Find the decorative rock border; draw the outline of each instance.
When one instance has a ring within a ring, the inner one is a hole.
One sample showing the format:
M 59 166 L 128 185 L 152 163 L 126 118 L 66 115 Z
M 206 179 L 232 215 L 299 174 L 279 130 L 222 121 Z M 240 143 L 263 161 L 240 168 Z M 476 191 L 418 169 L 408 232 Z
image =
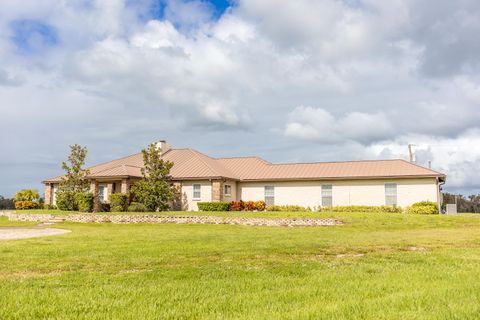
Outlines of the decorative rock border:
M 169 216 L 147 215 L 109 215 L 87 214 L 71 214 L 65 217 L 48 214 L 20 214 L 12 212 L 0 212 L 0 216 L 6 216 L 12 221 L 37 221 L 41 222 L 56 221 L 64 221 L 86 223 L 108 223 L 121 224 L 144 223 L 163 223 L 186 224 L 221 224 L 238 225 L 261 226 L 305 227 L 314 226 L 332 226 L 344 224 L 340 220 L 329 218 L 262 218 L 240 217 L 195 216 Z

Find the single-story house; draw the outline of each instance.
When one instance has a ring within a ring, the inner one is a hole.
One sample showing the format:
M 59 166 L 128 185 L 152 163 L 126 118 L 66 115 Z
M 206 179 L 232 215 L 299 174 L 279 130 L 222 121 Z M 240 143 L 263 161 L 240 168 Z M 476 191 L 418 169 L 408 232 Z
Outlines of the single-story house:
M 445 183 L 446 178 L 445 174 L 402 160 L 380 160 L 362 161 L 274 164 L 255 156 L 249 157 L 214 158 L 189 148 L 174 149 L 163 140 L 158 143 L 163 158 L 174 163 L 171 173 L 172 183 L 177 186 L 176 200 L 173 205 L 175 210 L 198 210 L 197 203 L 201 201 L 254 201 L 263 200 L 269 205 L 299 205 L 305 207 L 363 205 L 373 206 L 390 205 L 405 207 L 420 201 L 432 201 L 441 204 L 441 185 Z M 143 165 L 142 152 L 90 167 L 88 178 L 91 184 L 91 191 L 98 196 L 97 202 L 108 202 L 112 193 L 129 193 L 133 183 L 142 178 L 141 169 Z M 55 195 L 61 176 L 44 180 L 45 188 L 45 204 L 55 204 Z

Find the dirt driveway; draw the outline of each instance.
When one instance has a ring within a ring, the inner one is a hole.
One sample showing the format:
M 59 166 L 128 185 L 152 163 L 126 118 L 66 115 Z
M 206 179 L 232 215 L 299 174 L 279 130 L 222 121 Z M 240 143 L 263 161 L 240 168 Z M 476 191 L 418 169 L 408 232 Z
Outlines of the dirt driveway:
M 50 228 L 14 228 L 6 227 L 4 228 L 0 228 L 0 240 L 10 240 L 23 239 L 37 237 L 50 236 L 63 234 L 72 232 L 70 230 Z

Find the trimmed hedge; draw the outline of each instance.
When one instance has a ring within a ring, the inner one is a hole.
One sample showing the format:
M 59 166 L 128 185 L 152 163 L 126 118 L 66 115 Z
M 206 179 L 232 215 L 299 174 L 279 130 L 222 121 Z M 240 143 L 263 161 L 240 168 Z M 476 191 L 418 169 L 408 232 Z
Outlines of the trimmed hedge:
M 110 195 L 110 211 L 113 212 L 124 212 L 128 210 L 128 206 L 129 198 L 127 194 L 121 193 L 115 193 Z
M 132 202 L 128 207 L 128 212 L 146 212 L 148 211 L 146 207 L 146 206 L 141 203 L 137 202 Z
M 281 205 L 283 206 L 277 205 L 271 205 L 266 207 L 266 210 L 269 211 L 289 212 L 308 212 L 312 210 L 309 208 L 297 205 Z
M 31 201 L 16 201 L 15 204 L 15 209 L 18 210 L 24 210 L 37 209 L 41 208 L 41 204 L 39 202 Z
M 59 210 L 66 211 L 77 211 L 78 209 L 75 199 L 75 193 L 73 192 L 62 192 L 60 191 L 56 193 L 56 205 Z
M 328 212 L 349 212 L 370 213 L 402 213 L 403 211 L 404 210 L 400 207 L 394 206 L 388 206 L 384 205 L 386 206 L 343 206 L 327 207 L 321 208 L 321 211 Z
M 82 212 L 92 212 L 93 210 L 94 197 L 92 193 L 88 192 L 79 192 L 74 195 L 74 199 L 79 211 Z
M 427 214 L 425 215 L 437 214 L 439 213 L 438 208 L 438 204 L 433 202 L 425 201 L 421 201 L 423 202 L 418 202 L 407 208 L 407 213 L 412 214 Z
M 230 209 L 230 203 L 226 202 L 198 202 L 197 205 L 200 211 L 229 211 Z

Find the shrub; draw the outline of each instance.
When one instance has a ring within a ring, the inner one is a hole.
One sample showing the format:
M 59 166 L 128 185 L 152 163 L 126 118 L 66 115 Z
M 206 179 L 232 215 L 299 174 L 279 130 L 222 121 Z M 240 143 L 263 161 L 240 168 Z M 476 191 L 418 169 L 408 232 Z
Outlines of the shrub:
M 40 207 L 40 203 L 32 201 L 16 201 L 15 204 L 15 209 L 18 210 L 22 210 L 39 209 Z
M 16 193 L 14 197 L 14 200 L 17 201 L 25 201 L 36 202 L 41 198 L 37 189 L 24 189 L 17 192 Z
M 265 201 L 256 201 L 255 204 L 255 209 L 258 211 L 265 211 L 266 207 L 266 205 Z
M 100 212 L 109 212 L 111 211 L 111 207 L 109 203 L 100 203 Z
M 48 204 L 44 204 L 43 208 L 46 210 L 53 210 L 57 209 L 55 205 Z
M 58 191 L 56 194 L 56 204 L 58 209 L 64 211 L 77 211 L 78 209 L 75 199 L 75 192 L 63 191 Z
M 403 211 L 404 210 L 400 207 L 394 206 L 363 206 L 354 205 L 350 206 L 340 206 L 321 208 L 321 211 L 332 212 L 347 212 L 354 213 L 352 212 L 363 213 L 402 213 Z
M 198 202 L 197 205 L 200 211 L 229 211 L 230 209 L 230 204 L 227 202 Z
M 407 213 L 412 214 L 438 214 L 439 212 L 437 203 L 426 201 L 421 201 L 423 202 L 418 202 L 413 204 L 408 208 L 407 209 Z
M 244 203 L 241 199 L 240 201 L 232 201 L 230 204 L 230 211 L 240 211 L 244 210 Z
M 128 212 L 147 212 L 147 208 L 142 203 L 136 202 L 132 202 L 128 207 Z
M 303 212 L 312 211 L 310 210 L 312 209 L 297 205 L 285 205 L 281 206 L 277 205 L 269 205 L 271 206 L 266 206 L 266 210 L 268 211 L 272 211 L 291 212 Z
M 252 211 L 256 210 L 256 206 L 254 201 L 248 201 L 244 202 L 244 210 L 247 211 Z
M 127 211 L 128 207 L 129 198 L 127 194 L 121 193 L 115 193 L 110 195 L 110 203 L 111 211 L 114 212 L 123 212 Z
M 93 209 L 94 197 L 92 193 L 88 192 L 77 192 L 79 193 L 75 193 L 74 198 L 76 204 L 80 212 L 89 212 L 93 211 Z

